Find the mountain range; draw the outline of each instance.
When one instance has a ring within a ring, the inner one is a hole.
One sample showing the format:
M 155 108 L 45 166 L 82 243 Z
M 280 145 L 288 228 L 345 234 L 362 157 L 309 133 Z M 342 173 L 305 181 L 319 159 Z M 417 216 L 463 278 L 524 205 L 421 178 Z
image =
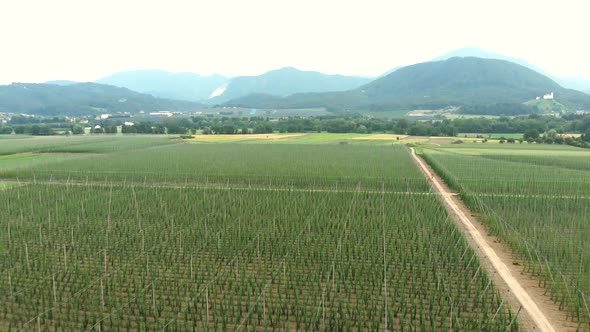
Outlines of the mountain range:
M 326 92 L 335 92 L 352 90 L 370 82 L 376 78 L 336 75 L 328 75 L 312 71 L 304 71 L 289 67 L 270 71 L 257 76 L 240 76 L 231 78 L 220 75 L 203 76 L 192 73 L 175 73 L 162 70 L 145 70 L 121 72 L 100 79 L 95 82 L 128 88 L 138 92 L 151 94 L 158 97 L 203 102 L 207 104 L 220 104 L 252 94 L 258 95 L 265 94 L 281 97 L 299 93 Z M 548 77 L 564 87 L 590 93 L 590 80 L 582 77 L 562 77 L 552 76 L 539 67 L 531 64 L 525 60 L 487 51 L 476 47 L 467 47 L 446 53 L 434 58 L 430 62 L 442 61 L 455 57 L 473 57 L 503 60 L 524 66 Z M 385 77 L 404 66 L 397 66 L 377 78 Z M 54 84 L 68 84 L 70 81 L 53 81 Z
M 533 70 L 509 61 L 471 57 L 454 57 L 446 60 L 427 62 L 400 68 L 365 85 L 353 90 L 342 92 L 296 94 L 282 98 L 266 95 L 255 95 L 230 101 L 227 105 L 240 106 L 274 108 L 309 107 L 326 107 L 335 111 L 355 111 L 370 110 L 375 111 L 413 109 L 424 108 L 428 109 L 467 105 L 489 105 L 503 103 L 521 104 L 550 92 L 554 92 L 558 100 L 563 104 L 573 109 L 582 108 L 590 108 L 590 96 L 581 92 L 564 88 L 551 79 Z
M 433 59 L 432 61 L 436 61 L 445 60 L 454 57 L 474 57 L 503 60 L 515 63 L 523 66 L 549 77 L 565 88 L 578 90 L 586 93 L 590 93 L 590 78 L 578 77 L 563 77 L 552 75 L 548 73 L 539 67 L 532 64 L 523 59 L 508 56 L 488 51 L 475 47 L 467 47 L 446 53 Z
M 276 70 L 270 71 L 258 76 L 242 76 L 231 79 L 223 88 L 223 90 L 218 90 L 219 94 L 211 99 L 209 103 L 221 103 L 252 94 L 268 94 L 278 96 L 288 96 L 296 93 L 309 92 L 320 92 L 343 91 L 354 89 L 372 81 L 373 78 L 337 75 L 329 75 L 318 72 L 310 71 L 304 71 L 290 67 L 286 67 Z
M 185 72 L 177 73 L 160 70 L 140 70 L 136 71 L 130 71 L 120 72 L 97 80 L 96 83 L 112 85 L 119 87 L 124 87 L 138 92 L 150 94 L 157 97 L 181 100 L 196 101 L 200 101 L 208 99 L 213 91 L 227 82 L 229 78 L 219 75 L 202 76 L 194 73 Z
M 0 112 L 33 114 L 38 115 L 84 115 L 102 113 L 129 112 L 135 113 L 141 111 L 149 112 L 167 110 L 193 110 L 204 106 L 199 103 L 158 98 L 153 96 L 132 91 L 126 88 L 94 83 L 75 83 L 62 85 L 54 84 L 42 84 L 14 83 L 9 85 L 0 86 Z
M 173 73 L 161 70 L 149 70 L 122 72 L 101 79 L 94 83 L 78 83 L 70 81 L 51 81 L 46 84 L 31 84 L 19 83 L 0 87 L 0 112 L 47 114 L 81 114 L 97 112 L 177 110 L 192 110 L 213 105 L 236 106 L 259 108 L 297 108 L 324 107 L 332 111 L 376 111 L 444 108 L 450 106 L 482 105 L 489 108 L 496 104 L 535 105 L 529 101 L 550 92 L 554 92 L 558 103 L 568 110 L 590 109 L 590 95 L 562 87 L 558 82 L 538 68 L 521 59 L 513 58 L 475 48 L 465 48 L 442 55 L 431 61 L 393 69 L 377 78 L 331 75 L 288 67 L 275 70 L 256 76 L 244 76 L 229 78 L 219 75 L 203 76 L 191 73 Z

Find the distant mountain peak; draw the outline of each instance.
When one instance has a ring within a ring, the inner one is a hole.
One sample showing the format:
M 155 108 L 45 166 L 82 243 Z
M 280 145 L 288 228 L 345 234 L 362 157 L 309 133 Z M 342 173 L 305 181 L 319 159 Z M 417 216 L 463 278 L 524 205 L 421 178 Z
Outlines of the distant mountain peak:
M 533 70 L 544 75 L 549 76 L 545 71 L 540 68 L 536 66 L 531 64 L 524 59 L 507 56 L 502 54 L 493 52 L 474 46 L 470 46 L 448 52 L 437 57 L 431 61 L 437 61 L 446 60 L 453 57 L 475 57 L 487 59 L 495 59 L 507 61 L 518 64 Z
M 354 89 L 371 81 L 371 78 L 339 75 L 331 75 L 313 71 L 305 71 L 292 67 L 284 67 L 278 69 L 272 70 L 257 76 L 242 76 L 233 78 L 227 85 L 218 87 L 214 93 L 216 95 L 211 98 L 210 103 L 220 103 L 254 94 L 261 95 L 288 96 L 297 93 L 307 93 L 337 91 L 344 91 Z
M 148 111 L 175 110 L 193 110 L 204 106 L 198 103 L 158 98 L 145 94 L 132 91 L 126 88 L 88 82 L 66 85 L 23 83 L 0 86 L 0 112 L 21 113 L 40 115 L 83 115 L 94 114 L 98 112 L 128 112 L 135 113 L 141 110 Z
M 145 70 L 127 71 L 116 73 L 98 80 L 95 82 L 122 87 L 125 87 L 138 92 L 151 94 L 157 97 L 168 98 L 180 100 L 197 101 L 208 99 L 212 92 L 221 85 L 227 82 L 229 78 L 216 74 L 205 76 L 199 74 L 188 72 L 171 72 L 159 69 L 149 69 Z

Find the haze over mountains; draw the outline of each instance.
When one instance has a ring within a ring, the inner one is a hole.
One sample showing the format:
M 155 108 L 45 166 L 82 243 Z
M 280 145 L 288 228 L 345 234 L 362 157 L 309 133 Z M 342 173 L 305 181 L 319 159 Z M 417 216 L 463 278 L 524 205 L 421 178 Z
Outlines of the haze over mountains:
M 564 88 L 540 69 L 521 59 L 512 58 L 474 48 L 465 48 L 439 56 L 432 61 L 404 67 L 397 67 L 378 78 L 331 75 L 288 67 L 270 71 L 261 75 L 230 78 L 219 75 L 203 76 L 192 73 L 173 73 L 161 70 L 143 70 L 117 73 L 97 81 L 105 84 L 88 83 L 80 84 L 69 81 L 52 81 L 47 84 L 16 84 L 0 87 L 0 112 L 12 112 L 46 114 L 80 114 L 84 112 L 94 112 L 178 110 L 192 110 L 207 107 L 198 101 L 211 105 L 239 106 L 258 108 L 297 108 L 324 107 L 332 111 L 364 111 L 407 110 L 425 108 L 442 108 L 450 106 L 509 104 L 520 105 L 549 92 L 554 92 L 559 103 L 569 110 L 590 109 L 590 95 Z
M 219 75 L 202 76 L 194 73 L 177 73 L 160 70 L 140 70 L 132 71 L 120 72 L 97 80 L 96 83 L 106 84 L 120 87 L 124 87 L 138 92 L 150 94 L 157 97 L 182 100 L 195 101 L 199 101 L 208 99 L 212 92 L 219 87 L 227 82 L 229 78 Z
M 375 78 L 367 77 L 357 77 L 338 75 L 328 75 L 311 71 L 304 71 L 289 67 L 285 67 L 256 76 L 243 76 L 230 78 L 219 75 L 203 76 L 192 73 L 174 73 L 161 70 L 146 70 L 122 72 L 113 74 L 95 82 L 129 88 L 137 92 L 148 93 L 158 97 L 194 101 L 201 101 L 211 104 L 222 103 L 251 94 L 266 94 L 278 96 L 285 96 L 298 93 L 321 92 L 333 92 L 351 90 L 369 82 Z M 467 47 L 443 54 L 430 61 L 437 61 L 446 60 L 453 57 L 474 57 L 504 60 L 521 65 L 549 77 L 564 87 L 590 93 L 590 78 L 576 77 L 557 77 L 549 74 L 537 66 L 530 64 L 525 60 L 487 51 L 476 47 Z M 390 74 L 403 66 L 398 66 L 384 73 L 381 77 Z
M 549 92 L 554 92 L 563 100 L 573 104 L 579 104 L 583 99 L 586 103 L 588 95 L 575 91 L 566 89 L 547 77 L 526 67 L 510 62 L 502 60 L 471 57 L 454 57 L 446 60 L 429 62 L 404 67 L 387 76 L 378 79 L 359 89 L 373 102 L 397 105 L 454 105 L 477 104 L 512 103 L 522 103 Z
M 228 82 L 222 94 L 212 98 L 212 102 L 216 103 L 220 103 L 252 94 L 267 94 L 279 96 L 288 96 L 296 93 L 309 92 L 319 92 L 342 91 L 350 90 L 358 87 L 371 81 L 372 78 L 337 75 L 329 75 L 312 71 L 304 71 L 290 67 L 287 67 L 271 71 L 258 76 L 243 76 L 234 78 Z
M 75 83 L 63 85 L 51 84 L 41 84 L 15 83 L 15 84 L 0 86 L 0 112 L 11 113 L 20 113 L 50 116 L 59 115 L 84 115 L 102 113 L 129 112 L 136 113 L 140 111 L 151 112 L 165 110 L 191 110 L 204 106 L 194 102 L 182 101 L 159 98 L 129 90 L 129 89 L 94 83 Z
M 161 70 L 149 70 L 122 72 L 114 74 L 96 81 L 98 83 L 107 84 L 121 87 L 125 87 L 138 92 L 147 93 L 160 97 L 194 101 L 203 101 L 214 105 L 251 94 L 262 93 L 280 96 L 284 96 L 302 92 L 316 92 L 343 91 L 356 88 L 371 81 L 371 78 L 336 75 L 329 75 L 317 72 L 300 70 L 291 67 L 280 68 L 257 76 L 244 76 L 229 78 L 220 75 L 202 76 L 191 73 L 173 73 Z
M 402 109 L 437 108 L 466 105 L 485 105 L 505 103 L 521 104 L 549 92 L 555 92 L 561 102 L 573 108 L 590 108 L 590 95 L 563 88 L 548 77 L 520 65 L 502 60 L 467 57 L 463 58 L 455 57 L 448 60 L 422 63 L 401 68 L 388 75 L 379 78 L 357 89 L 344 92 L 316 94 L 297 94 L 282 98 L 265 95 L 259 95 L 233 100 L 227 104 L 238 106 L 282 108 L 297 107 L 326 107 L 336 110 L 372 110 L 376 111 L 391 109 L 398 110 Z
M 539 67 L 529 63 L 525 60 L 487 51 L 476 47 L 467 47 L 446 53 L 433 59 L 432 61 L 436 61 L 445 60 L 454 57 L 474 57 L 503 60 L 515 63 L 526 67 L 551 78 L 562 86 L 566 88 L 578 90 L 586 93 L 590 93 L 590 78 L 578 77 L 561 77 L 549 74 Z

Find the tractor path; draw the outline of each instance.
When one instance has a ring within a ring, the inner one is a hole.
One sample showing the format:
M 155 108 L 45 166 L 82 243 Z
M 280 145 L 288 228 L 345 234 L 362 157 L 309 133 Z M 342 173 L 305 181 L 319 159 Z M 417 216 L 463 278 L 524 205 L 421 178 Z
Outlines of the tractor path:
M 515 313 L 520 311 L 519 318 L 520 326 L 529 331 L 576 331 L 576 325 L 565 319 L 565 314 L 544 294 L 545 290 L 539 286 L 537 281 L 521 273 L 522 267 L 513 256 L 510 249 L 485 231 L 485 227 L 475 218 L 471 212 L 460 199 L 432 169 L 423 159 L 416 155 L 414 149 L 410 149 L 412 157 L 422 171 L 428 178 L 434 190 L 442 199 L 451 216 L 455 219 L 459 227 L 466 235 L 469 242 L 480 258 L 480 263 L 485 268 L 506 301 Z

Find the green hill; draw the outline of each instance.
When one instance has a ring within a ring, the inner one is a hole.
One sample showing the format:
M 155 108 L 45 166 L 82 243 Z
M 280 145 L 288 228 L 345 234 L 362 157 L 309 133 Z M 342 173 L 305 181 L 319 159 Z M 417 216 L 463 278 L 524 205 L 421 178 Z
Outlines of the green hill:
M 0 86 L 0 112 L 33 114 L 40 115 L 80 115 L 97 113 L 130 112 L 134 113 L 143 110 L 147 112 L 165 110 L 189 110 L 204 107 L 198 103 L 157 98 L 153 96 L 132 91 L 128 89 L 93 83 L 80 83 L 67 85 L 16 83 L 15 84 Z
M 453 57 L 474 57 L 483 58 L 504 60 L 518 64 L 533 70 L 550 78 L 565 88 L 572 89 L 589 93 L 590 91 L 590 78 L 580 77 L 560 77 L 549 74 L 539 67 L 529 63 L 525 60 L 487 51 L 476 47 L 468 47 L 445 53 L 431 61 L 437 61 L 446 60 Z
M 222 103 L 230 100 L 247 96 L 251 94 L 263 94 L 277 96 L 286 96 L 298 93 L 329 92 L 330 91 L 344 91 L 354 89 L 371 81 L 371 78 L 339 75 L 329 75 L 318 72 L 310 71 L 304 71 L 289 67 L 271 71 L 258 76 L 242 76 L 234 78 L 226 85 L 223 93 L 216 97 L 211 99 L 209 103 Z
M 501 60 L 468 57 L 464 58 L 453 58 L 443 61 L 421 63 L 399 69 L 391 74 L 376 80 L 360 88 L 368 96 L 373 100 L 382 102 L 428 104 L 463 104 L 509 102 L 524 102 L 545 93 L 562 89 L 559 85 L 550 79 L 532 70 L 516 64 Z
M 341 93 L 299 94 L 280 99 L 258 98 L 255 103 L 246 105 L 243 99 L 233 100 L 229 104 L 241 104 L 242 106 L 257 107 L 262 104 L 273 105 L 278 108 L 299 105 L 306 107 L 326 107 L 330 109 L 343 111 L 347 109 L 376 111 L 414 109 L 432 109 L 453 106 L 509 104 L 521 104 L 549 92 L 554 92 L 557 101 L 569 108 L 590 108 L 590 96 L 578 91 L 565 89 L 549 78 L 532 70 L 517 64 L 501 60 L 466 57 L 464 58 L 453 58 L 443 61 L 421 63 L 401 68 L 386 76 L 377 79 L 357 89 Z
M 555 100 L 548 100 L 542 99 L 538 100 L 534 99 L 536 100 L 531 100 L 525 103 L 524 104 L 528 106 L 535 107 L 540 111 L 545 113 L 552 112 L 562 113 L 563 112 L 569 111 L 570 109 L 561 103 Z

